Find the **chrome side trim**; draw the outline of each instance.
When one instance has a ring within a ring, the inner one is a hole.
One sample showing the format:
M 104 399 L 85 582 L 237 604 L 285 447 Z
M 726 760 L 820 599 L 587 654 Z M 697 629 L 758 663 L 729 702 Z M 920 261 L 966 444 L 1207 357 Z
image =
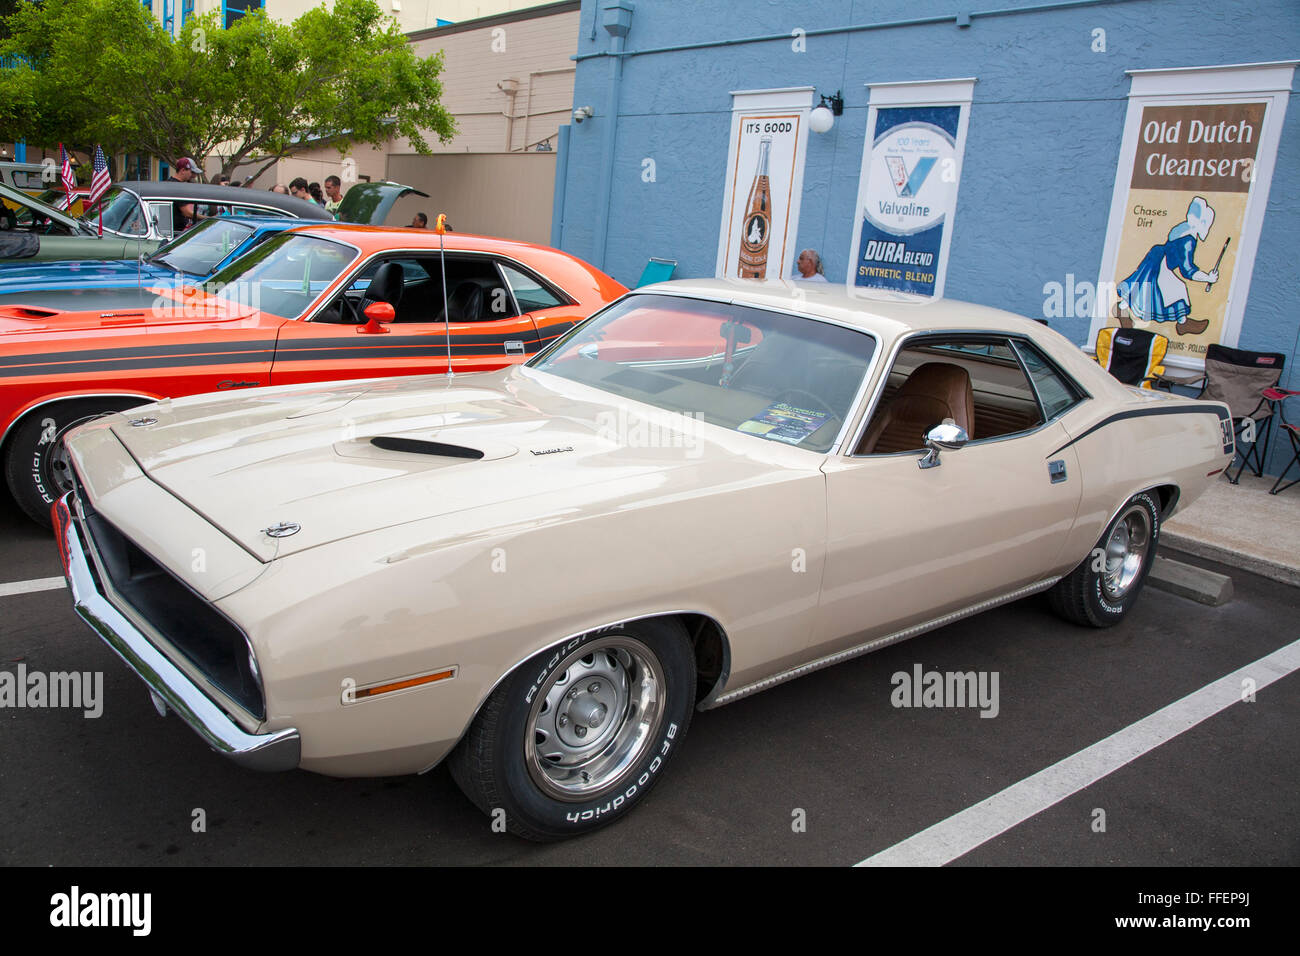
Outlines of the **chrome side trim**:
M 1059 581 L 1061 576 L 1055 576 L 965 608 L 833 654 L 809 662 L 722 695 L 709 705 L 709 710 L 813 672 L 910 638 L 1006 603 L 1046 590 Z
M 69 507 L 69 494 L 57 502 L 56 527 L 61 530 L 60 549 L 65 561 L 65 573 L 78 615 L 104 640 L 166 705 L 218 753 L 247 768 L 264 772 L 296 769 L 301 761 L 301 740 L 297 728 L 287 728 L 267 734 L 251 734 L 243 730 L 158 649 L 101 593 L 92 574 L 85 542 Z

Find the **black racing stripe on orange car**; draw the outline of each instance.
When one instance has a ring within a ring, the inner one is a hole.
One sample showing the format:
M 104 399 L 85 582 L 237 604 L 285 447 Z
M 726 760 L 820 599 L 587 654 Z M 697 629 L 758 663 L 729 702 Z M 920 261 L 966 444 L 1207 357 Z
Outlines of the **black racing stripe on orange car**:
M 261 351 L 272 352 L 275 347 L 275 338 L 223 342 L 142 346 L 34 353 L 29 353 L 0 357 L 0 369 L 17 366 L 44 365 L 60 365 L 71 362 L 124 360 L 149 357 L 166 358 L 203 354 L 222 353 L 240 354 Z
M 1220 405 L 1207 403 L 1165 408 L 1139 409 L 1116 413 L 1102 420 L 1046 456 L 1050 458 L 1098 430 L 1116 422 L 1140 417 L 1181 414 L 1215 414 L 1220 421 L 1231 421 L 1230 413 Z
M 20 377 L 36 375 L 47 375 L 52 372 L 65 373 L 78 373 L 112 371 L 133 371 L 179 367 L 256 363 L 269 366 L 273 352 L 269 349 L 255 352 L 176 356 L 144 361 L 134 360 L 130 357 L 117 360 L 107 360 L 80 362 L 61 362 L 41 365 L 0 368 L 0 377 Z
M 315 338 L 281 337 L 280 350 L 287 348 L 292 350 L 349 348 L 369 345 L 368 339 L 387 347 L 404 346 L 422 346 L 434 341 L 445 342 L 445 333 L 441 327 L 435 326 L 430 331 L 419 334 L 378 333 L 374 335 L 356 332 L 357 338 L 343 338 L 339 336 Z M 532 328 L 523 328 L 511 331 L 486 333 L 452 330 L 451 337 L 453 343 L 472 345 L 500 345 L 507 341 L 536 341 L 539 334 Z M 356 344 L 347 345 L 345 341 Z
M 377 343 L 351 347 L 321 348 L 304 350 L 284 349 L 276 352 L 275 363 L 301 361 L 334 361 L 356 359 L 439 357 L 447 355 L 448 347 L 446 342 L 427 341 L 420 346 L 392 346 Z M 453 338 L 450 349 L 453 357 L 463 357 L 508 358 L 503 342 L 500 349 L 486 349 L 481 345 L 460 345 Z M 540 350 L 541 343 L 525 342 L 523 355 Z
M 382 347 L 384 357 L 446 353 L 446 342 L 434 333 L 354 340 L 355 344 L 343 346 L 339 337 L 284 341 L 277 350 L 272 339 L 219 343 L 200 343 L 182 346 L 142 346 L 127 348 L 27 354 L 0 358 L 0 378 L 57 372 L 83 372 L 161 368 L 267 360 L 273 352 L 276 360 L 296 360 L 316 358 L 360 358 L 374 354 L 374 349 Z M 493 334 L 451 332 L 453 355 L 496 355 L 495 345 L 503 349 L 507 341 L 521 341 L 527 354 L 539 351 L 551 338 L 540 338 L 535 330 L 525 329 Z

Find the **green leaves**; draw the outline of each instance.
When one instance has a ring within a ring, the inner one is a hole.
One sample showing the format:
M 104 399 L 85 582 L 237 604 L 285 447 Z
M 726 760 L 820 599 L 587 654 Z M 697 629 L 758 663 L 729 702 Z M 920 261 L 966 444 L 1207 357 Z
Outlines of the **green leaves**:
M 189 19 L 177 37 L 167 35 L 137 0 L 45 0 L 40 4 L 23 4 L 6 22 L 11 35 L 0 41 L 0 65 L 6 53 L 23 56 L 34 66 L 0 67 L 0 140 L 24 139 L 47 146 L 62 141 L 86 151 L 98 141 L 110 152 L 144 152 L 170 161 L 189 155 L 201 163 L 213 152 L 221 153 L 224 173 L 249 162 L 269 164 L 310 142 L 332 142 L 344 153 L 352 142 L 382 147 L 394 136 L 403 137 L 416 152 L 430 153 L 427 135 L 446 142 L 456 133 L 453 119 L 440 104 L 442 57 L 419 58 L 373 0 L 336 0 L 332 10 L 317 6 L 289 24 L 268 19 L 262 11 L 254 11 L 223 30 L 219 11 Z

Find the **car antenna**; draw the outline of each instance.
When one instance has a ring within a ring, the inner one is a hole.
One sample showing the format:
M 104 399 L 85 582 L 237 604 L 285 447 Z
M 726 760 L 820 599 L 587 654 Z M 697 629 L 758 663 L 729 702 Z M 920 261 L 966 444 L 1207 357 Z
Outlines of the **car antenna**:
M 448 359 L 447 378 L 449 382 L 454 378 L 454 372 L 452 366 L 450 320 L 445 263 L 445 233 L 450 229 L 445 212 L 437 215 L 435 223 L 435 232 L 439 235 L 440 247 L 440 258 L 442 277 L 442 288 L 444 303 L 444 320 L 446 332 L 447 357 Z

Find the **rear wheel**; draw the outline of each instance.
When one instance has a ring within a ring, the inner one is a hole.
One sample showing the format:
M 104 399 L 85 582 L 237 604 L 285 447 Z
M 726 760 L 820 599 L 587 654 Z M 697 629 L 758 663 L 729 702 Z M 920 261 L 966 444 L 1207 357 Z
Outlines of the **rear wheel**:
M 1107 528 L 1097 546 L 1073 571 L 1054 586 L 1048 594 L 1053 608 L 1061 617 L 1081 625 L 1105 628 L 1118 623 L 1134 605 L 1153 563 L 1158 542 L 1160 509 L 1158 500 L 1152 492 L 1143 492 L 1130 499 Z
M 646 795 L 685 736 L 694 704 L 695 671 L 690 642 L 679 622 L 672 619 L 650 619 L 590 633 L 537 656 L 510 675 L 487 700 L 449 762 L 452 775 L 471 801 L 519 836 L 539 841 L 559 839 L 596 829 L 624 814 Z
M 34 521 L 46 527 L 51 527 L 50 508 L 55 501 L 70 489 L 70 466 L 61 441 L 72 428 L 105 414 L 133 407 L 148 400 L 115 399 L 86 399 L 60 402 L 36 409 L 19 422 L 11 432 L 5 455 L 4 470 L 8 486 L 18 506 Z

